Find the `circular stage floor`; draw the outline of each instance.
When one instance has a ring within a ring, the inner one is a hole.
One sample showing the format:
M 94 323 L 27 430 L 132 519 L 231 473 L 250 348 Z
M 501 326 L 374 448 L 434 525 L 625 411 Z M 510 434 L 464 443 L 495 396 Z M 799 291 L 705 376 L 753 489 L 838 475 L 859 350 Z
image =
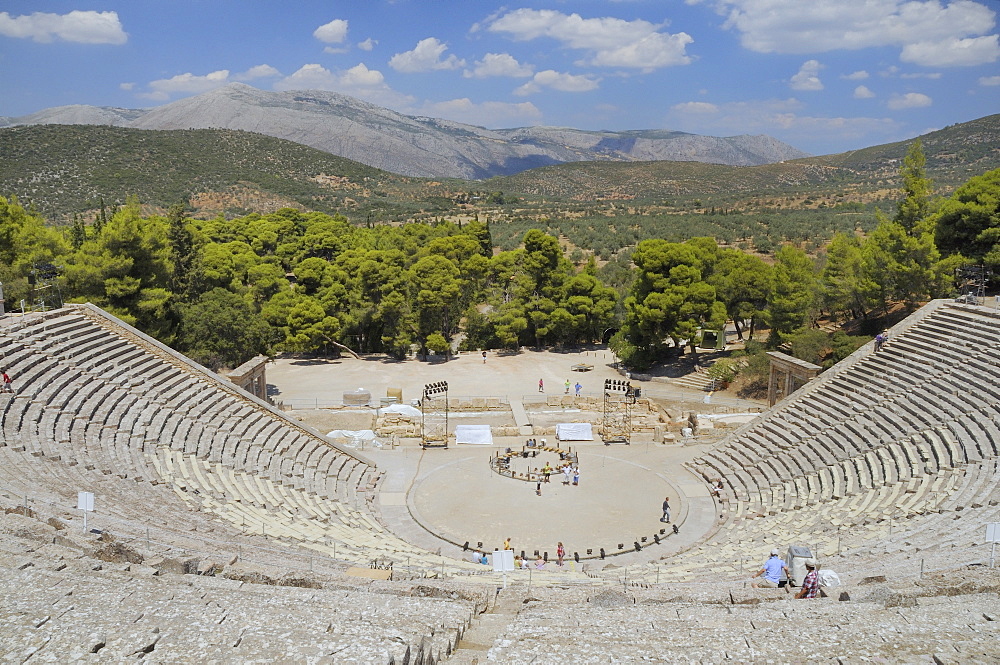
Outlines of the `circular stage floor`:
M 542 483 L 542 496 L 536 496 L 536 484 L 498 475 L 489 468 L 489 458 L 498 449 L 489 447 L 426 452 L 438 457 L 436 466 L 417 479 L 407 498 L 411 512 L 428 531 L 460 545 L 469 540 L 471 549 L 481 540 L 484 549 L 491 550 L 501 547 L 504 539 L 509 536 L 516 552 L 525 551 L 530 557 L 535 550 L 546 551 L 554 559 L 557 542 L 562 541 L 570 558 L 574 551 L 585 557 L 587 548 L 593 549 L 595 556 L 603 546 L 609 553 L 622 543 L 629 547 L 643 536 L 653 543 L 653 534 L 671 526 L 660 522 L 662 500 L 669 495 L 674 519 L 683 517 L 683 499 L 668 481 L 663 457 L 644 444 L 608 447 L 592 444 L 572 447 L 579 453 L 580 486 L 564 486 L 562 473 L 554 473 L 549 484 Z M 537 458 L 515 461 L 519 470 L 524 465 L 542 468 L 547 461 L 556 468 L 559 455 L 541 452 Z M 453 459 L 440 459 L 440 452 Z

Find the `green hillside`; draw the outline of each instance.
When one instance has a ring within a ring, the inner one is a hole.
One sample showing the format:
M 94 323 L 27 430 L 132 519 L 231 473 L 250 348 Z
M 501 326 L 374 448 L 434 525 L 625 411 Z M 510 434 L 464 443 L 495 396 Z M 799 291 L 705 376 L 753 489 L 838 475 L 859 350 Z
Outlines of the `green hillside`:
M 899 167 L 911 140 L 837 154 L 754 167 L 733 167 L 693 162 L 576 162 L 547 167 L 486 181 L 432 180 L 399 176 L 295 143 L 252 133 L 228 130 L 139 130 L 102 126 L 41 125 L 0 129 L 0 196 L 15 195 L 54 223 L 67 223 L 78 213 L 89 222 L 102 202 L 114 207 L 134 193 L 148 213 L 162 213 L 172 204 L 184 203 L 196 218 L 237 217 L 253 212 L 268 213 L 287 207 L 342 214 L 357 224 L 480 218 L 491 221 L 495 243 L 506 250 L 517 246 L 526 230 L 537 227 L 565 239 L 565 249 L 592 252 L 604 260 L 648 237 L 682 240 L 697 235 L 712 235 L 721 241 L 768 252 L 786 241 L 821 245 L 837 231 L 866 232 L 875 226 L 875 208 L 891 211 L 899 195 Z M 938 194 L 947 194 L 971 177 L 1000 167 L 1000 114 L 934 131 L 921 137 L 928 173 Z
M 39 125 L 0 129 L 0 194 L 15 195 L 54 221 L 65 221 L 74 214 L 97 209 L 102 198 L 110 206 L 135 193 L 144 205 L 164 209 L 177 202 L 187 203 L 203 217 L 221 213 L 230 216 L 266 211 L 288 206 L 331 213 L 342 212 L 353 218 L 393 219 L 436 208 L 440 202 L 419 200 L 424 188 L 412 185 L 415 181 L 288 141 L 251 133 L 227 130 L 190 130 L 158 131 L 82 125 Z

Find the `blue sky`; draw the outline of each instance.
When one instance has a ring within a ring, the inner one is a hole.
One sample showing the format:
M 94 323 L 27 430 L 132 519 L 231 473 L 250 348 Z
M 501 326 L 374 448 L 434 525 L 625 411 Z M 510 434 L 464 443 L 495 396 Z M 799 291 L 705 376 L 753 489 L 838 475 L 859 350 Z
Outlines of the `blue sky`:
M 266 90 L 325 89 L 352 95 L 408 114 L 438 117 L 489 127 L 548 125 L 610 130 L 662 128 L 714 135 L 769 134 L 813 154 L 825 154 L 908 138 L 930 130 L 1000 112 L 1000 50 L 997 0 L 580 0 L 499 3 L 476 0 L 368 0 L 338 1 L 94 0 L 84 3 L 5 0 L 0 6 L 0 115 L 19 116 L 53 106 L 78 104 L 146 109 L 238 81 Z

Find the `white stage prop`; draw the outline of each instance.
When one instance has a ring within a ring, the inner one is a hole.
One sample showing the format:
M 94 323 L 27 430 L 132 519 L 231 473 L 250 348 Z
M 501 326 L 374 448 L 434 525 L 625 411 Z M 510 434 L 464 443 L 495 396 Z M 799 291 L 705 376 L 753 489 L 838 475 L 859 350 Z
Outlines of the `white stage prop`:
M 493 440 L 491 430 L 489 425 L 460 425 L 455 428 L 455 436 L 456 444 L 493 445 Z
M 556 436 L 559 441 L 590 441 L 594 440 L 591 423 L 562 423 L 557 425 L 556 430 Z

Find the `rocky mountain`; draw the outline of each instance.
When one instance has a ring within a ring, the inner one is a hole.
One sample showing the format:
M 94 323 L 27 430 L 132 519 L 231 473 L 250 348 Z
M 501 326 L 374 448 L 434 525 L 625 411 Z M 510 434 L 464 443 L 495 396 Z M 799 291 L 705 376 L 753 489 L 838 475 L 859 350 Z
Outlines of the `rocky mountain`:
M 710 137 L 666 130 L 586 131 L 567 128 L 535 127 L 495 130 L 433 118 L 406 115 L 341 94 L 321 91 L 270 92 L 235 83 L 225 87 L 148 110 L 136 110 L 78 105 L 52 108 L 18 118 L 0 118 L 0 126 L 47 124 L 94 124 L 146 129 L 192 129 L 215 128 L 243 130 L 289 140 L 395 173 L 417 177 L 478 179 L 513 174 L 541 166 L 580 161 L 605 161 L 628 162 L 657 160 L 688 161 L 744 166 L 773 163 L 808 155 L 769 136 Z

